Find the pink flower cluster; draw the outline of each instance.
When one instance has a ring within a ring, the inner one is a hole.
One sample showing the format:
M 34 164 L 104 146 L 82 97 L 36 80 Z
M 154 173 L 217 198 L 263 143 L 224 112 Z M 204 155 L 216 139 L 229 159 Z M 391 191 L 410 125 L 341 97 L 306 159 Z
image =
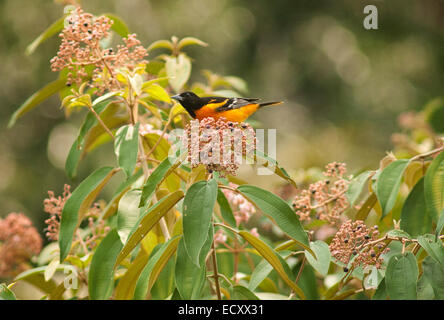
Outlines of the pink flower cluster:
M 349 204 L 345 195 L 348 187 L 349 181 L 344 179 L 343 176 L 346 172 L 346 165 L 343 163 L 334 162 L 327 165 L 323 175 L 329 178 L 329 179 L 322 180 L 309 185 L 309 188 L 303 190 L 297 195 L 296 195 L 292 205 L 296 213 L 300 218 L 302 220 L 310 221 L 313 214 L 317 219 L 329 222 L 331 224 L 338 222 L 340 215 L 348 208 Z
M 68 72 L 67 77 L 67 85 L 69 86 L 73 83 L 79 85 L 83 82 L 89 80 L 90 71 L 94 70 L 91 77 L 92 79 L 90 86 L 98 89 L 97 94 L 101 94 L 106 90 L 115 90 L 120 88 L 120 84 L 115 75 L 118 70 L 124 68 L 132 70 L 137 64 L 147 62 L 143 59 L 147 54 L 147 50 L 140 45 L 140 41 L 136 39 L 136 34 L 131 34 L 123 39 L 126 45 L 118 45 L 115 53 L 112 48 L 102 48 L 100 42 L 109 36 L 113 21 L 106 16 L 95 17 L 88 13 L 84 13 L 80 7 L 76 7 L 66 19 L 67 24 L 60 35 L 62 42 L 56 56 L 50 60 L 52 71 L 60 71 L 66 68 Z
M 346 273 L 350 267 L 364 266 L 374 266 L 377 268 L 381 268 L 383 260 L 380 256 L 382 253 L 386 253 L 389 249 L 384 246 L 381 242 L 373 244 L 372 242 L 378 239 L 379 234 L 378 227 L 376 226 L 368 228 L 361 220 L 354 221 L 348 220 L 342 224 L 339 230 L 334 237 L 330 245 L 330 250 L 332 255 L 336 260 L 341 262 L 345 265 L 344 270 Z
M 242 195 L 227 189 L 221 189 L 230 204 L 237 224 L 238 226 L 241 222 L 247 223 L 250 218 L 256 211 L 254 205 L 250 202 Z M 231 183 L 228 185 L 233 188 L 237 188 L 237 184 Z
M 184 136 L 181 138 L 183 146 L 188 152 L 188 160 L 193 168 L 203 164 L 205 165 L 209 174 L 216 170 L 222 178 L 228 174 L 235 175 L 242 161 L 243 156 L 251 157 L 256 147 L 256 137 L 254 129 L 248 124 L 228 121 L 224 118 L 214 119 L 210 117 L 200 120 L 192 120 L 185 128 Z
M 49 197 L 44 200 L 44 211 L 50 215 L 50 217 L 44 221 L 47 225 L 46 232 L 46 236 L 49 240 L 53 241 L 57 241 L 59 233 L 61 216 L 62 214 L 63 208 L 67 199 L 71 196 L 70 187 L 69 185 L 65 184 L 64 189 L 62 196 L 55 197 L 53 190 L 48 192 Z
M 28 262 L 32 256 L 39 254 L 42 248 L 42 239 L 36 228 L 32 224 L 31 220 L 22 213 L 11 213 L 4 219 L 0 219 L 0 278 L 5 278 L 12 277 L 25 270 L 28 268 Z

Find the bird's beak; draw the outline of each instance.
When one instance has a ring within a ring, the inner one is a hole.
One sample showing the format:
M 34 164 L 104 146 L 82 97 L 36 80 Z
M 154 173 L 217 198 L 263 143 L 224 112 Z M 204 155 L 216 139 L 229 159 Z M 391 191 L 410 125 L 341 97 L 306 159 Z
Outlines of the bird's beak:
M 182 98 L 178 93 L 177 95 L 171 96 L 171 98 L 180 102 L 182 99 Z

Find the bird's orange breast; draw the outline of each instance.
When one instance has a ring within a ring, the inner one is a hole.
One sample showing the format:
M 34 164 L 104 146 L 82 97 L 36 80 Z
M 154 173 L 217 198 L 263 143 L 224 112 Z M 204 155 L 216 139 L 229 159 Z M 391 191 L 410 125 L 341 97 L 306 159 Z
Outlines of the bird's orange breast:
M 236 109 L 229 110 L 225 111 L 217 111 L 216 109 L 224 105 L 228 99 L 219 103 L 211 103 L 206 105 L 199 109 L 194 111 L 196 115 L 196 119 L 200 120 L 207 117 L 211 117 L 217 120 L 222 117 L 223 117 L 229 121 L 236 122 L 242 122 L 246 120 L 249 116 L 256 112 L 259 106 L 258 104 L 249 104 Z

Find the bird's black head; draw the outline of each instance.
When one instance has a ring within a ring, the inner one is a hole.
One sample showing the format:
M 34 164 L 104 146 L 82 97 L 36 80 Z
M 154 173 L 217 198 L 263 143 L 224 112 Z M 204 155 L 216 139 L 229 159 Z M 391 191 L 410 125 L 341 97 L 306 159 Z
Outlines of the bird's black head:
M 176 95 L 172 96 L 171 98 L 176 100 L 189 112 L 191 116 L 195 117 L 194 109 L 195 110 L 196 110 L 200 109 L 203 105 L 201 98 L 192 92 L 183 92 L 183 93 Z

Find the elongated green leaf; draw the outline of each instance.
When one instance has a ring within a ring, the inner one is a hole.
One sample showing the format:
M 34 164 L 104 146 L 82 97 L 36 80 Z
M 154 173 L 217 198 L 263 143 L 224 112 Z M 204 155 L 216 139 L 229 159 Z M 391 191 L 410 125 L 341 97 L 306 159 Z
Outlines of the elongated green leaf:
M 256 266 L 251 275 L 248 287 L 249 290 L 254 291 L 271 272 L 273 270 L 273 266 L 267 261 L 269 260 L 264 259 Z
M 439 238 L 435 242 L 435 237 L 429 236 L 425 235 L 427 236 L 419 236 L 418 238 L 418 242 L 425 251 L 444 268 L 444 247 L 442 242 Z
M 150 256 L 144 250 L 140 250 L 138 255 L 131 263 L 123 277 L 120 279 L 115 291 L 115 300 L 129 300 L 133 298 L 135 289 L 136 287 L 137 281 L 143 269 L 146 265 Z
M 138 150 L 139 128 L 139 122 L 135 125 L 130 124 L 122 127 L 118 130 L 116 134 L 116 138 L 114 144 L 115 153 L 118 159 L 118 164 L 123 170 L 128 178 L 133 174 L 137 160 Z
M 92 259 L 88 279 L 88 287 L 90 299 L 97 300 L 104 300 L 109 298 L 112 294 L 114 286 L 114 265 L 118 255 L 123 246 L 116 229 L 112 229 L 98 246 Z
M 139 221 L 136 225 L 129 237 L 128 240 L 119 255 L 116 262 L 116 266 L 121 263 L 124 258 L 137 246 L 148 233 L 169 210 L 184 196 L 183 191 L 179 190 L 166 196 L 158 201 L 155 205 L 148 209 L 146 213 L 142 215 Z
M 291 278 L 289 278 L 293 276 L 286 262 L 270 247 L 264 242 L 258 238 L 246 231 L 239 231 L 238 233 L 250 244 L 258 251 L 260 255 L 266 259 L 273 267 L 286 284 L 290 286 L 294 291 L 301 299 L 305 299 L 304 293 L 302 291 L 299 286 L 297 286 Z
M 49 293 L 53 292 L 56 288 L 57 287 L 56 283 L 52 280 L 46 281 L 44 275 L 44 270 L 42 270 L 38 272 L 33 272 L 23 276 L 23 274 L 18 276 L 17 278 L 21 277 L 20 278 L 15 280 L 16 281 L 20 280 L 25 281 L 31 284 L 45 293 Z M 58 271 L 63 270 L 60 266 Z
M 428 211 L 433 221 L 438 221 L 440 212 L 444 209 L 444 152 L 441 152 L 433 161 L 429 167 L 426 173 L 424 182 L 426 203 Z
M 1 283 L 0 286 L 0 300 L 16 300 L 15 294 L 5 285 L 7 284 Z
M 310 252 L 312 252 L 311 248 L 310 248 L 307 234 L 301 225 L 298 217 L 287 203 L 279 197 L 269 191 L 250 185 L 240 185 L 237 189 L 248 199 L 255 204 L 261 211 L 275 222 L 277 226 L 300 245 Z
M 318 300 L 319 298 L 318 286 L 316 277 L 314 269 L 308 264 L 305 264 L 302 271 L 301 271 L 298 283 L 297 283 L 304 293 L 307 300 Z M 299 274 L 302 263 L 299 263 L 294 267 L 293 272 L 295 275 Z
M 97 124 L 97 119 L 92 112 L 88 112 L 82 125 L 79 131 L 77 139 L 73 143 L 65 162 L 65 170 L 67 174 L 70 179 L 74 179 L 77 174 L 77 170 L 80 159 L 84 148 L 85 136 L 92 127 Z M 105 102 L 93 107 L 97 114 L 99 114 L 108 106 Z
M 434 294 L 436 299 L 444 300 L 444 267 L 440 264 L 430 257 L 427 257 L 423 262 L 422 267 L 423 265 L 424 275 L 427 279 L 433 289 Z
M 192 37 L 186 37 L 182 39 L 181 39 L 178 44 L 177 46 L 180 51 L 183 47 L 191 45 L 199 45 L 204 47 L 208 46 L 208 44 L 196 38 Z
M 147 180 L 143 188 L 141 197 L 139 207 L 145 206 L 147 201 L 151 197 L 155 190 L 158 184 L 164 179 L 165 175 L 168 171 L 173 165 L 173 164 L 168 157 L 162 161 L 150 175 Z
M 41 44 L 48 39 L 57 34 L 64 28 L 64 22 L 65 16 L 57 20 L 51 25 L 42 33 L 30 44 L 26 47 L 25 54 L 28 55 L 32 54 L 40 44 Z
M 199 257 L 201 251 L 207 239 L 212 217 L 213 210 L 217 197 L 218 186 L 216 180 L 212 179 L 208 181 L 200 181 L 195 183 L 188 189 L 184 199 L 183 210 L 183 230 L 185 247 L 192 261 L 198 266 L 200 266 Z
M 397 160 L 391 163 L 382 171 L 377 180 L 376 193 L 378 199 L 382 209 L 382 215 L 381 219 L 385 217 L 392 209 L 395 203 L 399 190 L 403 174 L 409 162 L 405 159 L 400 159 L 402 160 Z
M 234 285 L 232 291 L 232 299 L 237 300 L 260 300 L 254 293 L 247 288 L 241 285 Z
M 317 257 L 315 258 L 307 251 L 305 251 L 305 257 L 312 267 L 322 275 L 325 276 L 327 275 L 329 268 L 331 259 L 331 255 L 329 247 L 326 243 L 320 240 L 310 243 L 310 247 Z
M 372 173 L 371 171 L 365 171 L 356 177 L 352 179 L 346 192 L 346 196 L 350 204 L 350 205 L 354 205 L 366 185 L 369 178 Z
M 392 256 L 389 261 L 386 272 L 385 282 L 388 295 L 393 300 L 417 300 L 417 292 L 418 268 L 416 258 L 410 251 L 405 254 L 397 254 Z
M 225 196 L 221 190 L 218 190 L 217 201 L 219 205 L 222 217 L 225 222 L 229 225 L 233 227 L 236 227 L 236 220 L 235 220 L 233 212 L 229 203 Z
M 159 85 L 155 83 L 152 84 L 143 89 L 143 91 L 149 94 L 150 98 L 161 101 L 169 103 L 171 103 L 171 99 L 169 95 L 164 88 Z
M 427 213 L 427 209 L 425 200 L 424 189 L 424 178 L 421 178 L 418 182 L 414 187 L 405 201 L 402 209 L 401 218 L 401 229 L 404 230 L 414 237 L 418 235 L 426 233 L 430 231 L 432 222 L 430 217 Z
M 35 93 L 31 96 L 14 112 L 10 119 L 8 124 L 8 128 L 10 128 L 14 125 L 18 118 L 19 118 L 25 114 L 56 93 L 66 86 L 66 79 L 58 79 L 52 82 L 51 82 Z
M 141 209 L 138 206 L 140 200 L 141 194 L 141 190 L 130 190 L 122 197 L 119 203 L 117 214 L 117 227 L 118 233 L 122 243 L 126 243 L 129 235 L 135 224 L 138 222 Z
M 206 279 L 206 274 L 205 259 L 211 247 L 213 239 L 213 228 L 210 226 L 209 234 L 200 254 L 199 261 L 200 267 L 196 266 L 189 256 L 186 250 L 183 239 L 180 241 L 177 252 L 175 272 L 175 281 L 176 287 L 182 299 L 188 300 L 199 299 Z
M 114 31 L 119 35 L 122 37 L 127 37 L 127 36 L 130 32 L 129 33 L 129 29 L 125 23 L 121 18 L 114 14 L 110 13 L 103 14 L 114 22 L 113 23 L 111 27 L 111 29 Z
M 60 256 L 60 262 L 64 261 L 70 250 L 74 233 L 84 214 L 87 211 L 98 194 L 104 186 L 114 174 L 117 171 L 111 167 L 103 167 L 96 170 L 79 185 L 65 203 L 62 213 L 59 238 Z
M 139 169 L 131 178 L 124 181 L 119 185 L 112 198 L 108 203 L 106 207 L 103 209 L 101 218 L 106 219 L 116 213 L 118 208 L 118 204 L 123 195 L 131 188 L 138 188 L 140 179 L 143 174 L 143 170 Z
M 171 42 L 167 40 L 158 40 L 154 42 L 146 49 L 149 51 L 153 50 L 154 49 L 164 48 L 168 49 L 172 51 L 173 50 L 173 46 Z
M 439 218 L 438 220 L 435 234 L 437 239 L 439 237 L 441 233 L 443 228 L 444 228 L 444 208 L 440 213 Z
M 183 239 L 179 244 L 176 261 L 175 275 L 176 287 L 182 299 L 197 299 L 200 297 L 201 291 L 205 282 L 205 277 L 206 273 L 205 266 L 197 267 L 191 260 L 185 248 Z
M 175 236 L 165 243 L 160 245 L 157 250 L 153 250 L 153 252 L 150 257 L 147 264 L 143 270 L 140 276 L 136 286 L 135 292 L 134 299 L 138 300 L 145 299 L 146 295 L 151 289 L 156 280 L 163 268 L 167 263 L 173 254 L 176 252 L 181 236 Z

